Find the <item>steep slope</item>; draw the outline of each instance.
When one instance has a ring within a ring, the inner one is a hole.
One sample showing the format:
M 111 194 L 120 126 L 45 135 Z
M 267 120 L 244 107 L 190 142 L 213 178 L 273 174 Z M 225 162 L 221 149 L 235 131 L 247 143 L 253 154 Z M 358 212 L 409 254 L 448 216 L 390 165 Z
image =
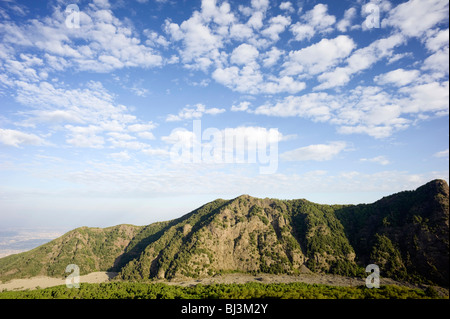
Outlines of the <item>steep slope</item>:
M 382 275 L 401 280 L 426 279 L 448 286 L 449 280 L 449 188 L 446 182 L 442 180 L 434 180 L 420 187 L 414 191 L 406 191 L 389 196 L 369 205 L 359 205 L 347 207 L 337 211 L 336 214 L 344 226 L 348 238 L 358 257 L 359 264 L 366 264 L 375 263 L 381 268 Z
M 365 275 L 364 267 L 371 262 L 379 265 L 382 276 L 409 281 L 431 281 L 447 287 L 449 280 L 449 192 L 447 182 L 440 180 L 435 180 L 413 191 L 403 192 L 386 197 L 372 204 L 356 205 L 326 205 L 316 204 L 303 199 L 296 200 L 260 199 L 244 195 L 231 200 L 218 199 L 174 220 L 142 226 L 121 225 L 104 229 L 92 228 L 78 228 L 51 242 L 28 252 L 10 256 L 0 259 L 0 280 L 44 274 L 49 276 L 62 277 L 67 264 L 74 263 L 80 266 L 82 274 L 94 271 L 118 271 L 120 277 L 127 280 L 162 278 L 210 276 L 223 272 L 278 273 L 322 272 L 344 275 Z
M 79 266 L 81 275 L 96 271 L 105 271 L 113 269 L 116 265 L 118 256 L 122 255 L 131 240 L 143 227 L 128 225 L 119 225 L 103 229 L 83 227 L 75 229 L 52 241 L 27 252 L 8 256 L 0 259 L 0 280 L 5 281 L 14 278 L 24 278 L 41 275 L 53 277 L 62 277 L 66 276 L 65 269 L 68 264 L 76 264 Z
M 138 258 L 132 261 L 122 269 L 121 275 L 124 279 L 189 277 L 201 276 L 233 271 L 249 272 L 292 273 L 304 271 L 309 267 L 314 271 L 323 271 L 337 273 L 355 274 L 357 267 L 354 261 L 355 254 L 345 235 L 343 227 L 334 215 L 334 206 L 314 204 L 305 200 L 285 201 L 270 199 L 259 199 L 244 195 L 229 201 L 219 200 L 206 205 L 169 227 L 149 244 Z

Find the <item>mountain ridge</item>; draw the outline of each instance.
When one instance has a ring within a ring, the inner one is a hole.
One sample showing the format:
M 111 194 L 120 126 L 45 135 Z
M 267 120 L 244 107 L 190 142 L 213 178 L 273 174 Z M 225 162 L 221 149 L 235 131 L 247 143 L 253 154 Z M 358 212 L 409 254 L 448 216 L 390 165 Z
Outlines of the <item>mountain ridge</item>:
M 76 263 L 82 275 L 94 271 L 116 271 L 123 280 L 168 279 L 179 277 L 199 277 L 231 272 L 289 274 L 307 272 L 328 273 L 355 276 L 365 276 L 364 267 L 371 262 L 379 265 L 382 276 L 405 281 L 430 282 L 448 287 L 449 244 L 448 239 L 448 184 L 443 180 L 434 180 L 411 191 L 405 191 L 390 195 L 370 204 L 348 205 L 334 205 L 316 204 L 305 199 L 283 200 L 268 198 L 255 198 L 245 194 L 230 200 L 218 199 L 205 204 L 189 213 L 175 219 L 143 226 L 137 226 L 124 224 L 103 228 L 79 227 L 52 241 L 30 251 L 0 259 L 0 280 L 44 275 L 60 277 L 67 275 L 64 271 L 67 264 Z

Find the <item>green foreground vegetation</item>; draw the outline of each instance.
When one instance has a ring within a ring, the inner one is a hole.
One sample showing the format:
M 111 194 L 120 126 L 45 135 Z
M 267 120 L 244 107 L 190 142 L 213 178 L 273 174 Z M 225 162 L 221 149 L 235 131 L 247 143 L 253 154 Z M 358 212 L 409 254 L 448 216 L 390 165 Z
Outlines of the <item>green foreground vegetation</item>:
M 265 284 L 261 283 L 196 285 L 188 287 L 177 286 L 158 283 L 112 282 L 113 283 L 90 284 L 84 283 L 80 284 L 80 288 L 68 288 L 64 285 L 42 289 L 19 291 L 6 291 L 0 292 L 0 299 L 240 299 L 263 298 L 298 299 L 429 299 L 439 298 L 438 293 L 431 287 L 424 290 L 393 286 L 382 286 L 378 289 L 369 289 L 364 286 L 354 287 L 343 287 L 313 284 L 297 283 L 289 283 Z

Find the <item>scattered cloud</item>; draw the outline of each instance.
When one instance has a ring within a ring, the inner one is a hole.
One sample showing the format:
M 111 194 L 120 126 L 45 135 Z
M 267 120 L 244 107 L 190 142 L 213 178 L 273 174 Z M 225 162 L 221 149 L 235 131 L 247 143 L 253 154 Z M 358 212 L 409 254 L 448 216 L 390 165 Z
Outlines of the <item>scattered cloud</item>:
M 316 33 L 324 34 L 332 31 L 332 25 L 334 25 L 336 21 L 335 16 L 328 14 L 328 6 L 324 4 L 317 4 L 313 9 L 302 14 L 301 19 L 299 19 L 303 22 L 298 22 L 292 25 L 290 29 L 294 36 L 295 40 L 302 41 L 306 39 L 310 40 Z
M 282 2 L 279 6 L 280 9 L 288 12 L 291 13 L 295 12 L 295 10 L 291 2 L 287 1 L 286 2 Z
M 415 81 L 419 80 L 420 71 L 416 70 L 405 70 L 401 68 L 376 76 L 374 79 L 376 83 L 383 84 L 392 84 L 399 87 L 407 85 Z
M 444 0 L 412 0 L 400 4 L 390 10 L 387 18 L 382 21 L 382 26 L 391 26 L 396 28 L 401 31 L 403 35 L 414 37 L 422 37 L 426 32 L 434 27 L 438 24 L 448 19 L 449 11 L 448 2 Z
M 1 28 L 7 30 L 2 41 L 13 53 L 24 56 L 29 55 L 25 50 L 32 50 L 38 55 L 34 57 L 34 62 L 40 60 L 48 62 L 43 67 L 44 72 L 65 69 L 72 67 L 82 71 L 106 72 L 127 67 L 141 67 L 145 68 L 158 67 L 162 65 L 163 59 L 153 45 L 149 46 L 142 42 L 132 26 L 126 24 L 115 16 L 109 5 L 105 5 L 100 2 L 97 2 L 91 6 L 86 6 L 80 12 L 80 28 L 83 32 L 76 32 L 66 26 L 64 8 L 59 5 L 55 6 L 51 16 L 41 19 L 32 19 L 20 25 L 10 20 L 3 22 Z M 33 78 L 43 77 L 46 73 L 36 74 L 30 69 L 22 69 L 23 73 L 30 73 L 26 76 Z M 154 32 L 150 32 L 149 37 L 154 40 L 151 44 L 157 42 L 161 43 L 161 37 Z M 9 69 L 24 67 L 14 62 Z M 16 45 L 20 45 L 22 49 L 17 52 L 13 49 Z
M 132 158 L 131 157 L 126 150 L 121 152 L 115 153 L 111 153 L 110 156 L 112 158 L 115 160 L 120 161 L 128 161 Z
M 370 162 L 377 163 L 384 166 L 390 164 L 390 161 L 384 156 L 376 156 L 378 157 L 370 158 L 361 158 L 360 161 L 363 162 Z
M 382 59 L 391 57 L 393 54 L 393 49 L 404 43 L 406 39 L 400 34 L 394 34 L 389 37 L 377 40 L 365 47 L 354 51 L 346 60 L 346 66 L 342 67 L 337 67 L 331 71 L 320 74 L 317 78 L 322 83 L 314 88 L 316 90 L 321 90 L 344 86 L 350 81 L 352 75 L 369 68 Z
M 169 122 L 187 120 L 200 119 L 203 115 L 204 114 L 216 115 L 225 112 L 226 110 L 222 108 L 206 108 L 206 106 L 200 103 L 199 103 L 192 107 L 188 106 L 179 111 L 180 112 L 176 115 L 170 114 L 166 117 L 166 121 Z
M 351 7 L 345 11 L 344 16 L 336 25 L 336 28 L 341 32 L 345 32 L 349 29 L 352 29 L 352 20 L 356 17 L 357 11 L 355 7 Z M 358 28 L 360 27 L 358 26 L 357 26 Z
M 251 105 L 251 102 L 247 101 L 242 101 L 244 102 L 240 102 L 237 106 L 232 104 L 231 111 L 246 111 L 248 110 L 250 105 Z
M 441 158 L 447 158 L 448 160 L 449 156 L 449 149 L 448 149 L 441 151 L 437 152 L 432 156 L 436 157 Z
M 334 158 L 341 152 L 345 150 L 347 146 L 348 146 L 346 142 L 340 141 L 337 141 L 326 144 L 319 144 L 311 145 L 303 147 L 293 150 L 285 152 L 280 155 L 280 158 L 287 161 L 326 161 L 330 160 Z
M 22 145 L 43 145 L 47 144 L 44 139 L 34 134 L 22 132 L 17 130 L 8 129 L 4 129 L 0 128 L 0 142 L 8 146 L 18 147 Z
M 290 52 L 288 57 L 285 63 L 284 61 L 282 75 L 300 75 L 304 74 L 309 75 L 315 75 L 326 71 L 335 66 L 350 54 L 356 45 L 352 39 L 347 36 L 341 35 L 333 39 L 323 39 L 317 43 L 299 50 Z

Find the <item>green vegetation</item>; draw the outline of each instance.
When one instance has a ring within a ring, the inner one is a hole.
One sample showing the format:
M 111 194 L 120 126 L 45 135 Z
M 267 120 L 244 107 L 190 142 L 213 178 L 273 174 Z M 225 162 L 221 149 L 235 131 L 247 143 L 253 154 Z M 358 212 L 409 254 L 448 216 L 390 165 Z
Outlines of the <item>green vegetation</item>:
M 175 286 L 159 283 L 136 283 L 114 282 L 113 283 L 91 284 L 82 283 L 78 289 L 70 289 L 63 286 L 27 291 L 9 291 L 0 293 L 0 299 L 239 299 L 262 298 L 301 299 L 422 299 L 439 298 L 435 290 L 431 289 L 424 290 L 412 289 L 396 286 L 382 286 L 378 289 L 369 289 L 363 286 L 355 287 L 342 287 L 322 285 L 311 285 L 303 283 L 275 284 L 252 283 L 240 284 L 228 284 L 198 285 L 187 287 Z
M 65 267 L 71 263 L 79 265 L 81 275 L 96 271 L 113 271 L 119 273 L 118 278 L 129 281 L 138 281 L 157 278 L 169 279 L 184 276 L 194 278 L 232 272 L 286 274 L 297 274 L 302 272 L 327 273 L 340 275 L 366 277 L 365 266 L 376 263 L 380 268 L 381 276 L 414 283 L 436 284 L 449 287 L 449 191 L 447 183 L 441 179 L 430 182 L 414 191 L 407 191 L 385 197 L 375 203 L 358 205 L 327 205 L 313 203 L 304 199 L 293 200 L 261 199 L 243 195 L 231 200 L 217 199 L 177 219 L 143 226 L 121 225 L 104 229 L 83 227 L 76 229 L 49 243 L 27 252 L 0 259 L 0 281 L 43 275 L 58 277 L 66 276 Z
M 65 272 L 66 265 L 75 264 L 79 266 L 81 275 L 96 271 L 109 271 L 114 268 L 117 257 L 121 254 L 128 243 L 130 237 L 134 236 L 142 227 L 130 225 L 120 225 L 103 229 L 82 227 L 72 230 L 61 237 L 27 252 L 8 256 L 0 259 L 0 280 L 5 281 L 14 278 L 23 278 L 41 275 L 53 277 L 62 277 L 70 274 Z

